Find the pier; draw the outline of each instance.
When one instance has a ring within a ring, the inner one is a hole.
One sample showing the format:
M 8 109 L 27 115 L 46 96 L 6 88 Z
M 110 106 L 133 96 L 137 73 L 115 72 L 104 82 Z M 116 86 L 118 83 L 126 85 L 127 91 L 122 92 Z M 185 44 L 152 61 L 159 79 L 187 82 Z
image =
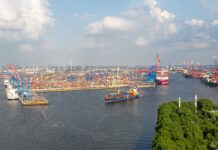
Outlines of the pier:
M 12 99 L 13 100 L 18 99 L 22 105 L 23 106 L 27 106 L 44 105 L 48 105 L 48 100 L 47 100 L 41 96 L 40 97 L 37 93 L 33 93 L 31 88 L 30 77 L 24 72 L 21 73 L 17 71 L 17 69 L 16 65 L 12 64 L 11 64 L 9 65 L 8 65 L 10 76 L 10 78 L 6 80 L 5 79 L 5 84 L 7 97 L 8 99 Z
M 23 98 L 19 96 L 19 100 L 23 107 L 24 106 L 29 106 L 44 105 L 48 105 L 49 103 L 47 102 L 49 101 L 44 98 L 44 97 L 37 95 L 39 94 L 34 93 L 31 99 L 27 98 Z

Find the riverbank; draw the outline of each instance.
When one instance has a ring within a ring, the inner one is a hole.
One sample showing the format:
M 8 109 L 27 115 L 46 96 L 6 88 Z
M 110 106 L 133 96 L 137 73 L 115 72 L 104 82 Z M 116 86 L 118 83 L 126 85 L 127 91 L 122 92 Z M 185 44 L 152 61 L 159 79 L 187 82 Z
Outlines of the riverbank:
M 64 88 L 55 88 L 39 89 L 32 89 L 32 92 L 61 92 L 76 91 L 92 90 L 100 90 L 109 89 L 124 88 L 132 87 L 129 85 L 123 85 L 119 86 L 103 86 L 87 87 L 80 87 Z M 144 84 L 140 83 L 142 84 L 136 86 L 139 88 L 153 88 L 157 85 L 156 84 L 148 83 L 150 84 L 142 83 Z
M 195 110 L 194 102 L 182 102 L 180 109 L 178 106 L 178 102 L 170 102 L 160 105 L 158 112 L 157 122 L 156 129 L 156 134 L 154 139 L 152 143 L 153 150 L 162 149 L 168 150 L 177 149 L 198 149 L 205 150 L 209 149 L 214 150 L 218 149 L 218 117 L 217 112 L 218 106 L 212 100 L 206 99 L 199 99 L 197 106 L 197 114 Z

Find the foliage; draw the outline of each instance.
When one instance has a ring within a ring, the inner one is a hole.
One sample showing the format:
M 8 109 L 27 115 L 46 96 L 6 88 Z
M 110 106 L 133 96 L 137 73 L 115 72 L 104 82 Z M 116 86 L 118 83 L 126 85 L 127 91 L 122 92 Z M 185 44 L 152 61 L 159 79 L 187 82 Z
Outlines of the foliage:
M 162 104 L 159 108 L 158 113 L 156 131 L 157 132 L 153 141 L 152 146 L 154 150 L 195 150 L 218 150 L 218 118 L 216 114 L 210 111 L 218 108 L 212 100 L 206 99 L 199 99 L 197 108 L 199 112 L 195 113 L 194 102 L 181 102 L 181 108 L 179 108 L 177 102 L 170 102 Z

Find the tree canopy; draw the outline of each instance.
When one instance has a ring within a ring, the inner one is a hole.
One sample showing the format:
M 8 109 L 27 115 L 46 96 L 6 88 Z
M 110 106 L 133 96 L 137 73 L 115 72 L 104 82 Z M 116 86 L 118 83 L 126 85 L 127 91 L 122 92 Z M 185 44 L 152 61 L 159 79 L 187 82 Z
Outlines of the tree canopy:
M 212 112 L 218 108 L 212 100 L 206 99 L 199 99 L 197 106 L 197 114 L 195 111 L 194 101 L 190 102 L 182 102 L 180 109 L 178 106 L 178 102 L 175 101 L 162 104 L 158 109 L 158 113 L 156 129 L 156 134 L 152 142 L 152 146 L 154 150 L 190 150 L 218 150 L 218 117 L 217 113 Z

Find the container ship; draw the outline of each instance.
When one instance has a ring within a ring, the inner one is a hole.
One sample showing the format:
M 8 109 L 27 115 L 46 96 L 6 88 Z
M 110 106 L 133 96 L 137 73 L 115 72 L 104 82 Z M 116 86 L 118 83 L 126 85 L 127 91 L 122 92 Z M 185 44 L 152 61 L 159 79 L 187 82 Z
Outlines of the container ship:
M 157 55 L 156 60 L 155 68 L 156 72 L 156 79 L 157 85 L 168 85 L 169 81 L 168 83 L 169 79 L 169 74 L 167 69 L 163 69 L 159 67 L 160 65 L 160 59 L 159 55 Z
M 169 75 L 168 74 L 168 70 L 158 70 L 156 73 L 156 81 L 158 85 L 168 85 Z
M 121 102 L 123 101 L 132 100 L 140 97 L 140 95 L 137 90 L 137 88 L 133 88 L 133 89 L 128 90 L 130 91 L 125 91 L 116 93 L 112 93 L 106 96 L 105 96 L 104 100 L 105 98 L 105 103 Z

